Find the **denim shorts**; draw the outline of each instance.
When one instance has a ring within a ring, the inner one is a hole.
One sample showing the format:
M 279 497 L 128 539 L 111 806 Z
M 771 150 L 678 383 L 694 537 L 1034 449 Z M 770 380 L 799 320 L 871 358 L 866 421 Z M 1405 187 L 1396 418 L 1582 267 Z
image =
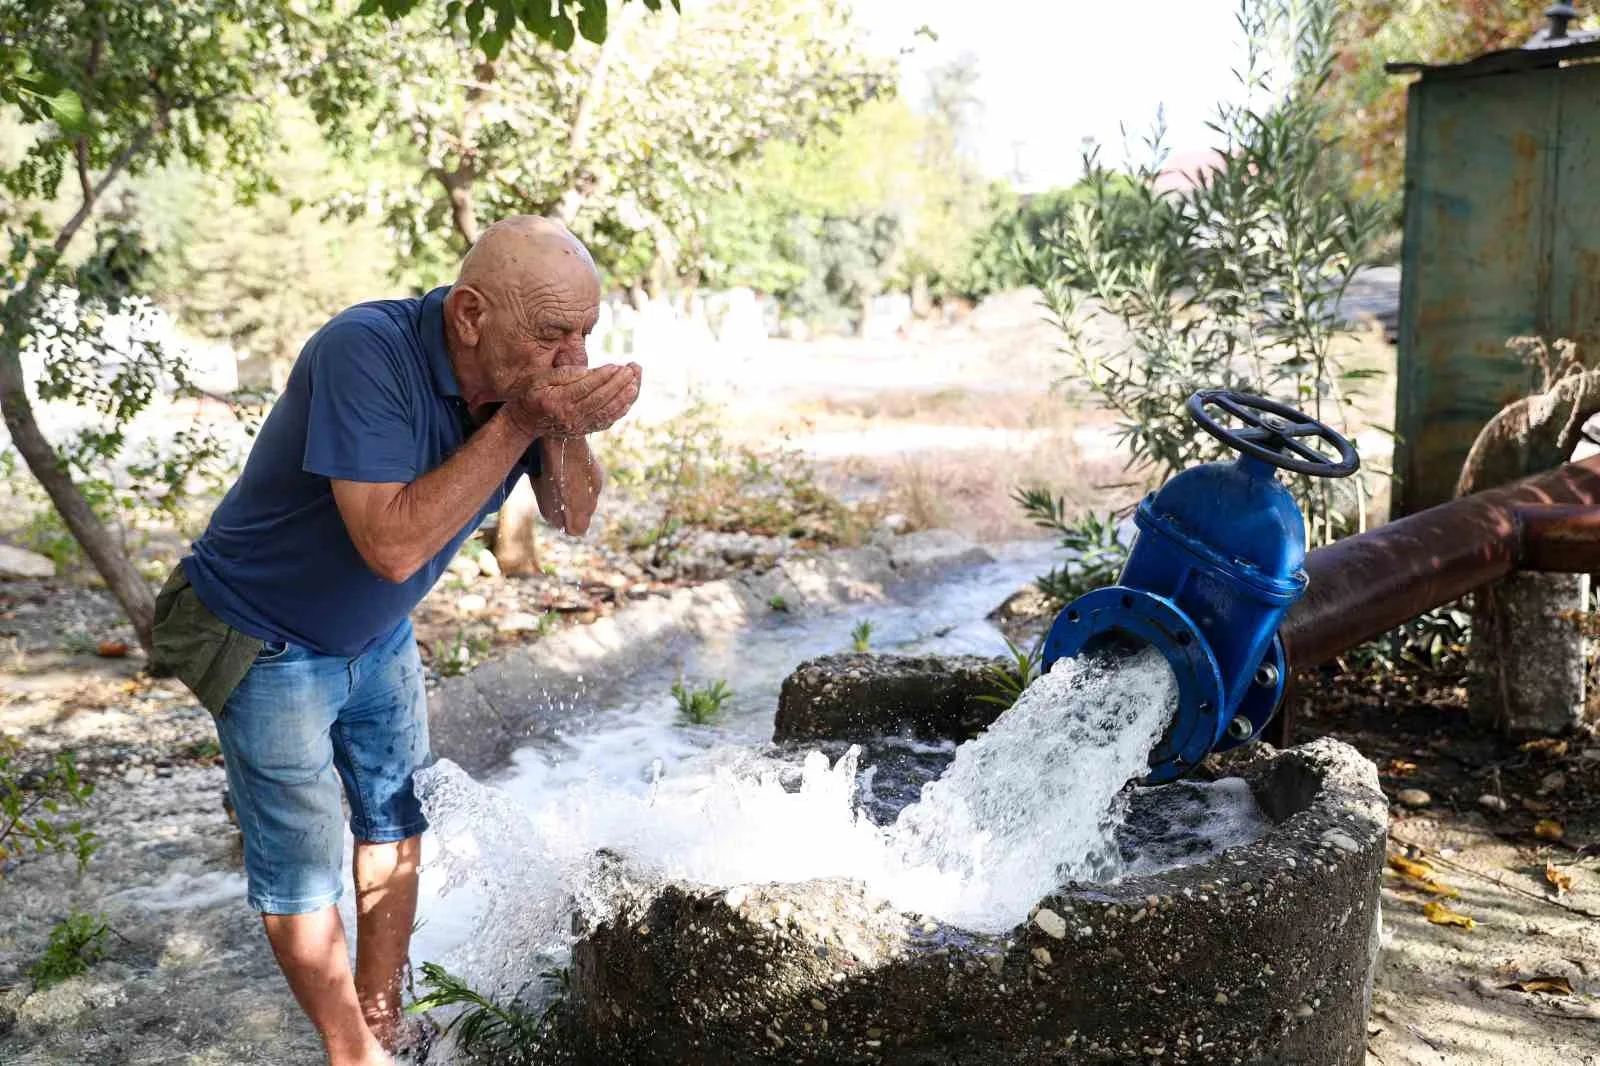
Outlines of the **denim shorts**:
M 340 785 L 350 807 L 350 830 L 358 842 L 393 843 L 422 833 L 427 824 L 413 789 L 413 773 L 430 761 L 422 666 L 409 620 L 373 648 L 353 658 L 326 656 L 293 644 L 267 642 L 215 721 L 231 796 L 242 834 L 250 906 L 267 914 L 304 914 L 336 903 L 342 895 L 344 826 Z

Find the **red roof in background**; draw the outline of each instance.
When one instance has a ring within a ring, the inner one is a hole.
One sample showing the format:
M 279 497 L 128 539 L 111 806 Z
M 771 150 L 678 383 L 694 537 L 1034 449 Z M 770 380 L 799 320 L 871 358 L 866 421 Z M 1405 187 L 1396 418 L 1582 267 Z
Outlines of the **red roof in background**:
M 1155 180 L 1155 188 L 1159 191 L 1181 191 L 1193 187 L 1204 174 L 1219 168 L 1223 157 L 1216 149 L 1194 149 L 1171 153 Z

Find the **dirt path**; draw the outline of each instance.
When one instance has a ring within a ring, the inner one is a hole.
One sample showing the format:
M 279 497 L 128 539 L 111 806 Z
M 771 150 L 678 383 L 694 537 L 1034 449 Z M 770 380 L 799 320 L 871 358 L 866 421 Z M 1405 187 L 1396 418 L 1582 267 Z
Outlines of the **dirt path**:
M 1459 691 L 1442 687 L 1418 693 L 1346 678 L 1315 698 L 1296 723 L 1295 737 L 1327 732 L 1353 744 L 1376 762 L 1391 800 L 1391 855 L 1428 864 L 1434 880 L 1455 896 L 1419 890 L 1395 868 L 1385 872 L 1384 937 L 1370 1023 L 1369 1066 L 1565 1066 L 1600 1063 L 1600 740 L 1587 734 L 1525 747 L 1484 732 L 1470 723 Z M 1423 910 L 1433 900 L 1474 921 L 1472 929 L 1431 923 Z M 1424 791 L 1429 802 L 1418 808 L 1399 802 L 1403 790 Z M 1534 831 L 1543 822 L 1560 825 L 1561 839 L 1547 839 Z M 1537 992 L 1507 987 L 1542 979 Z M 1546 869 L 1571 885 L 1559 893 Z

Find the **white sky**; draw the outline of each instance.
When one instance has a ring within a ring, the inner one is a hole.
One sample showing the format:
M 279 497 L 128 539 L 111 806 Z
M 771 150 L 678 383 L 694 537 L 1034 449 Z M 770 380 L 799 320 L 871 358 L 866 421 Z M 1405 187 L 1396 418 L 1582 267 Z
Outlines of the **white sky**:
M 1165 105 L 1168 149 L 1177 152 L 1207 148 L 1212 140 L 1204 126 L 1219 99 L 1234 96 L 1233 69 L 1243 52 L 1235 16 L 1238 0 L 1146 0 L 1132 4 L 1107 0 L 855 0 L 857 17 L 888 50 L 914 43 L 917 50 L 905 58 L 903 92 L 915 107 L 924 99 L 927 69 L 970 51 L 977 60 L 982 111 L 975 146 L 985 170 L 993 176 L 1011 176 L 1019 160 L 1026 188 L 1072 183 L 1079 174 L 1083 137 L 1096 138 L 1108 163 L 1122 158 L 1120 124 L 1125 121 L 1132 135 L 1148 132 L 1160 106 Z M 911 34 L 924 23 L 940 35 L 937 44 Z

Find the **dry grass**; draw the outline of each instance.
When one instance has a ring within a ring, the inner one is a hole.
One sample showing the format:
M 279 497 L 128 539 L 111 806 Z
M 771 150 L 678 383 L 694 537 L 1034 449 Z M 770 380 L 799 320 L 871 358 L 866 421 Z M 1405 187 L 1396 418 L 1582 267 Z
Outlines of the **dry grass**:
M 974 390 L 957 385 L 933 390 L 900 389 L 825 396 L 799 401 L 790 408 L 793 416 L 820 430 L 857 429 L 868 423 L 876 427 L 895 422 L 923 425 L 953 425 L 1023 430 L 1054 428 L 1083 422 L 1087 414 L 1040 388 L 1023 391 Z
M 1069 433 L 1053 433 L 1024 452 L 1008 452 L 996 449 L 953 450 L 880 459 L 854 458 L 831 466 L 828 478 L 883 492 L 889 510 L 905 516 L 909 528 L 950 528 L 979 541 L 1000 542 L 1040 535 L 1011 497 L 1019 487 L 1041 485 L 1066 498 L 1071 512 L 1114 510 L 1134 503 L 1148 486 L 1132 484 L 1117 458 L 1086 458 Z

